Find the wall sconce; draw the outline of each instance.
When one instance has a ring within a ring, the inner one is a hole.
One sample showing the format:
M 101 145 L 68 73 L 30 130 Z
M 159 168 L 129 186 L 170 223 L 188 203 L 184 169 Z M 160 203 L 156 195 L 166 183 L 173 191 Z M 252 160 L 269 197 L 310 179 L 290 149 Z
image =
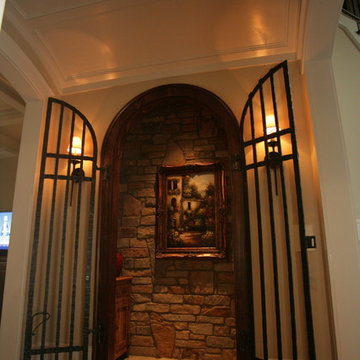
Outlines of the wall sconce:
M 82 151 L 82 142 L 80 138 L 81 137 L 74 136 L 72 139 L 71 149 L 70 151 L 70 146 L 67 150 L 69 154 L 71 151 L 71 155 L 77 156 L 81 155 Z M 76 167 L 77 164 L 80 164 L 81 160 L 73 159 L 72 162 L 73 166 L 73 170 L 71 175 L 73 179 L 73 181 L 77 182 L 81 181 L 81 178 L 85 176 L 84 171 L 81 167 Z
M 81 137 L 75 136 L 72 139 L 71 150 L 71 154 L 74 155 L 80 155 L 81 153 L 82 146 L 82 142 L 80 138 Z M 70 153 L 70 148 L 67 149 L 68 153 Z
M 81 182 L 83 178 L 85 175 L 84 171 L 81 167 L 77 167 L 75 166 L 81 163 L 81 161 L 77 159 L 73 159 L 71 160 L 73 167 L 73 169 L 71 175 L 72 182 L 71 183 L 71 189 L 70 206 L 72 206 L 73 188 L 74 182 L 77 183 Z M 69 152 L 68 153 L 74 156 L 80 156 L 82 153 L 82 142 L 80 138 L 81 137 L 74 136 L 72 139 L 71 148 L 71 150 L 69 146 L 67 150 Z
M 269 139 L 267 142 L 268 146 L 271 147 L 272 150 L 268 152 L 268 154 L 266 160 L 268 160 L 272 168 L 276 168 L 279 164 L 281 160 L 281 157 L 278 151 L 278 139 L 274 137 L 274 138 Z M 280 126 L 279 128 L 276 127 L 275 116 L 272 114 L 266 116 L 266 134 L 269 135 L 276 133 L 277 131 L 281 131 L 281 130 Z
M 268 153 L 265 159 L 269 164 L 272 169 L 274 169 L 275 183 L 276 195 L 278 195 L 276 168 L 280 166 L 281 160 L 281 156 L 278 150 L 279 145 L 278 138 L 279 137 L 275 137 L 268 140 L 267 143 L 268 146 L 271 147 L 271 151 L 268 151 Z M 266 116 L 266 135 L 270 135 L 275 133 L 282 130 L 280 129 L 282 128 L 276 126 L 275 116 L 272 114 Z

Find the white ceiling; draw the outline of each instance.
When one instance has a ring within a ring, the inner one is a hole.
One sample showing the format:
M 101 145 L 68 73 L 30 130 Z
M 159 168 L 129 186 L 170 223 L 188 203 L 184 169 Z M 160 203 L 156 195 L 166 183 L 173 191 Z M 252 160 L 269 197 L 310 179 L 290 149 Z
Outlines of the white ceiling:
M 279 61 L 283 59 L 293 59 L 297 57 L 301 12 L 301 0 L 82 0 L 8 0 L 5 11 L 4 28 L 19 45 L 58 94 L 62 94 L 157 78 L 237 67 L 259 63 Z

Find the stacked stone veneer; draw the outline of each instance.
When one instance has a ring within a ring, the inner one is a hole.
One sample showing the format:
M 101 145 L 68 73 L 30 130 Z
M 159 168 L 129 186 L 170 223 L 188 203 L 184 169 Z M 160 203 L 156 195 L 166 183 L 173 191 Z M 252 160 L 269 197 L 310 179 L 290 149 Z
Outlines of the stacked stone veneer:
M 131 339 L 130 354 L 181 359 L 236 359 L 235 347 L 234 278 L 231 248 L 231 240 L 228 235 L 229 255 L 227 260 L 209 259 L 155 259 L 156 209 L 156 174 L 158 165 L 183 165 L 193 163 L 223 162 L 227 174 L 229 163 L 226 136 L 220 122 L 203 109 L 186 106 L 172 106 L 171 109 L 160 109 L 139 119 L 131 126 L 124 143 L 121 161 L 120 208 L 118 246 L 125 258 L 123 274 L 133 276 L 132 284 L 133 302 L 131 313 Z

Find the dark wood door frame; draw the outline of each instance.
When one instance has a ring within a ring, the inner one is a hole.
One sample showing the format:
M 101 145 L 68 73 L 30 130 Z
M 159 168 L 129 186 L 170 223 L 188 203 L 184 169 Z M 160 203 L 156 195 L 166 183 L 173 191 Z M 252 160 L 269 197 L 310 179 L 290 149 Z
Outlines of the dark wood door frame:
M 238 122 L 232 112 L 222 100 L 211 92 L 196 86 L 181 84 L 173 84 L 154 88 L 143 93 L 132 100 L 116 115 L 107 132 L 102 147 L 101 159 L 102 177 L 100 181 L 99 224 L 99 230 L 97 254 L 97 296 L 94 316 L 98 325 L 102 325 L 103 331 L 102 341 L 94 341 L 94 352 L 93 359 L 100 360 L 113 360 L 114 337 L 110 330 L 114 325 L 116 264 L 115 257 L 117 240 L 121 152 L 126 135 L 132 124 L 136 122 L 138 118 L 159 104 L 179 100 L 199 103 L 206 107 L 219 119 L 223 122 L 227 137 L 229 152 L 236 160 L 239 156 L 242 148 Z M 250 244 L 246 243 L 245 231 L 246 227 L 244 206 L 242 177 L 239 171 L 235 170 L 230 173 L 232 205 L 231 211 L 234 221 L 232 221 L 232 240 L 234 256 L 237 326 L 237 347 L 238 359 L 248 360 L 254 358 L 253 340 L 252 288 L 251 273 Z

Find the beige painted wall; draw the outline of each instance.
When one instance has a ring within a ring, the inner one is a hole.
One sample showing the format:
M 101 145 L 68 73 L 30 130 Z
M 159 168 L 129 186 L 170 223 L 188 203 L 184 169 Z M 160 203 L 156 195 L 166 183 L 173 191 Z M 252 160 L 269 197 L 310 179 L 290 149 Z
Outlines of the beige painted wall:
M 359 89 L 360 79 L 360 73 L 359 69 L 360 63 L 360 52 L 342 29 L 338 28 L 336 35 L 333 55 L 332 59 L 337 90 L 345 148 L 347 153 L 354 207 L 356 219 L 360 219 L 360 153 L 359 149 L 360 127 L 360 93 Z
M 12 207 L 13 199 L 14 195 L 17 164 L 18 158 L 14 156 L 10 158 L 0 159 L 0 211 L 11 211 Z
M 359 281 L 360 267 L 358 254 L 359 250 L 354 219 L 347 158 L 345 150 L 335 82 L 332 62 L 327 58 L 320 58 L 305 63 L 306 92 L 308 96 L 314 137 L 314 146 L 311 150 L 314 155 L 314 172 L 317 176 L 319 185 L 315 188 L 320 190 L 318 195 L 323 214 L 320 219 L 325 236 L 324 241 L 326 245 L 326 256 L 329 267 L 329 279 L 334 320 L 335 339 L 334 343 L 339 359 L 356 359 L 360 351 L 360 344 L 358 340 L 358 330 L 360 322 L 360 308 L 358 302 L 360 295 L 360 285 Z
M 147 89 L 164 84 L 175 83 L 186 83 L 200 86 L 218 95 L 233 111 L 237 119 L 239 119 L 248 94 L 271 66 L 257 66 L 228 71 L 223 71 L 164 79 L 155 81 L 150 81 L 64 97 L 64 100 L 76 107 L 84 113 L 92 124 L 96 133 L 100 149 L 107 129 L 118 111 L 133 98 Z M 326 283 L 324 256 L 324 242 L 321 233 L 319 220 L 321 216 L 319 210 L 312 167 L 312 145 L 310 137 L 311 130 L 305 110 L 303 95 L 303 78 L 300 73 L 299 64 L 294 62 L 289 64 L 298 141 L 306 224 L 308 231 L 308 235 L 316 235 L 318 248 L 309 252 L 310 274 L 316 346 L 319 359 L 332 359 L 332 341 L 330 333 L 328 294 Z
M 25 319 L 25 311 L 26 303 L 31 243 L 33 238 L 33 215 L 35 211 L 35 202 L 40 160 L 39 156 L 40 142 L 40 137 L 43 133 L 42 128 L 44 110 L 42 101 L 28 101 L 25 110 L 21 144 L 19 152 L 19 160 L 15 188 L 15 192 L 13 204 L 13 212 L 11 242 L 8 255 L 6 272 L 3 307 L 0 331 L 0 357 L 6 359 L 17 360 L 22 358 L 22 353 Z

